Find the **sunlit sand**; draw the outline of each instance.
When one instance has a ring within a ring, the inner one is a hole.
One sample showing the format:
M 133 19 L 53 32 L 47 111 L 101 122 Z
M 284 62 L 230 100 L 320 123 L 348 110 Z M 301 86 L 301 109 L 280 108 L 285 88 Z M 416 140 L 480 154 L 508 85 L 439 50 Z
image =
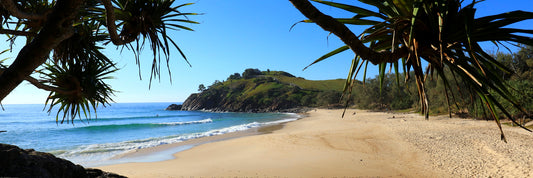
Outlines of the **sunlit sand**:
M 529 151 L 533 150 L 532 135 L 526 131 L 509 127 L 504 127 L 509 143 L 500 142 L 499 132 L 493 121 L 479 121 L 441 117 L 431 117 L 429 121 L 416 114 L 397 114 L 356 110 L 348 110 L 345 117 L 341 118 L 342 110 L 327 110 L 320 109 L 307 112 L 308 117 L 285 124 L 283 128 L 266 134 L 248 136 L 208 143 L 174 154 L 175 159 L 158 162 L 117 164 L 99 168 L 131 177 L 283 177 L 346 177 L 350 176 L 393 177 L 452 177 L 479 176 L 483 177 L 500 175 L 515 177 L 532 176 L 533 160 Z

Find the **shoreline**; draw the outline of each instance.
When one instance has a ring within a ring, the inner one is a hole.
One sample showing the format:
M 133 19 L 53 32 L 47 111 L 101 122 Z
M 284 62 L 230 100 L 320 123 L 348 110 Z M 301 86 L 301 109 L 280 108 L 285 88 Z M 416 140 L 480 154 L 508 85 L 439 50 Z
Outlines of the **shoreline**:
M 142 163 L 130 163 L 105 166 L 97 168 L 131 177 L 286 177 L 350 177 L 354 176 L 371 177 L 492 177 L 496 176 L 513 177 L 528 177 L 533 175 L 533 155 L 529 153 L 533 148 L 533 135 L 525 130 L 504 126 L 504 130 L 509 143 L 500 142 L 499 133 L 494 122 L 453 118 L 431 117 L 429 121 L 416 114 L 371 112 L 360 110 L 349 109 L 344 118 L 340 117 L 342 110 L 319 109 L 308 112 L 309 116 L 286 124 L 280 129 L 264 134 L 247 136 L 202 144 L 190 149 L 176 153 L 173 159 L 165 161 Z
M 216 135 L 204 137 L 196 138 L 179 142 L 138 149 L 131 150 L 131 151 L 114 156 L 107 160 L 99 164 L 94 164 L 86 167 L 98 167 L 121 164 L 130 163 L 135 163 L 156 162 L 170 160 L 175 158 L 174 154 L 190 149 L 200 145 L 210 143 L 222 141 L 244 137 L 271 133 L 276 130 L 282 129 L 285 124 L 293 121 L 285 122 L 266 125 L 258 127 L 251 128 L 247 130 L 234 132 L 226 133 L 220 135 Z M 294 113 L 300 116 L 297 120 L 304 118 L 305 116 L 304 114 Z

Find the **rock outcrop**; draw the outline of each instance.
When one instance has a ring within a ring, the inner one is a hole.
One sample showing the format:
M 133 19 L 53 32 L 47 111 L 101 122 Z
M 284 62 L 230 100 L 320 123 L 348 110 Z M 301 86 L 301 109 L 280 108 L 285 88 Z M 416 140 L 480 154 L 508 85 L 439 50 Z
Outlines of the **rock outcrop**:
M 67 160 L 58 158 L 51 154 L 42 152 L 39 152 L 32 149 L 22 149 L 14 145 L 0 144 L 0 177 L 14 177 L 29 178 L 33 177 L 48 178 L 82 178 L 86 177 L 91 178 L 102 178 L 107 177 L 120 178 L 125 177 L 112 173 L 105 172 L 97 169 L 86 169 Z
M 175 110 L 181 110 L 182 109 L 182 105 L 174 104 L 172 104 L 168 106 L 165 110 L 172 110 L 170 111 Z
M 264 104 L 259 101 L 261 100 L 253 99 L 237 100 L 233 100 L 229 98 L 225 98 L 224 94 L 216 95 L 205 95 L 201 94 L 191 94 L 183 104 L 182 110 L 206 110 L 218 112 L 281 112 L 284 110 L 290 109 L 298 107 L 298 104 L 290 101 L 282 99 L 281 96 L 277 97 L 272 102 L 268 104 Z
M 284 110 L 302 106 L 300 101 L 302 96 L 307 95 L 317 95 L 310 91 L 305 91 L 298 87 L 288 84 L 282 83 L 270 77 L 260 77 L 262 78 L 245 79 L 222 83 L 216 86 L 212 86 L 208 89 L 200 93 L 192 94 L 185 100 L 182 106 L 181 110 L 201 110 L 218 111 L 241 112 L 278 112 Z

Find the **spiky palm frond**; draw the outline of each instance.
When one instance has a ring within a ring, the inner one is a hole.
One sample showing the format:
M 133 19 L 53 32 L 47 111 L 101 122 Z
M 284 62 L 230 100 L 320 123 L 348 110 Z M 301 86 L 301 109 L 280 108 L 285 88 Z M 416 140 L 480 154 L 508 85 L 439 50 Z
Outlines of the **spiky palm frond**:
M 46 104 L 50 103 L 48 111 L 49 113 L 56 105 L 60 105 L 55 121 L 59 121 L 59 114 L 63 113 L 62 123 L 68 115 L 72 121 L 76 116 L 81 116 L 82 111 L 86 118 L 91 118 L 91 108 L 96 114 L 96 108 L 100 105 L 105 106 L 113 101 L 111 97 L 114 91 L 109 85 L 105 83 L 105 79 L 111 79 L 110 74 L 118 70 L 115 66 L 113 62 L 100 52 L 101 47 L 96 44 L 108 38 L 99 31 L 101 25 L 96 21 L 87 21 L 75 26 L 75 34 L 65 40 L 54 49 L 51 63 L 47 64 L 44 71 L 41 71 L 42 77 L 41 83 L 57 88 L 50 92 L 49 96 L 46 101 Z
M 47 64 L 44 72 L 42 72 L 43 77 L 42 83 L 56 87 L 56 91 L 51 91 L 46 101 L 47 106 L 49 104 L 48 112 L 51 112 L 56 105 L 60 105 L 56 116 L 56 121 L 59 122 L 59 116 L 62 114 L 61 124 L 68 116 L 72 122 L 77 117 L 81 117 L 81 113 L 83 112 L 85 118 L 91 118 L 91 109 L 95 112 L 96 117 L 96 108 L 101 105 L 104 107 L 113 101 L 111 97 L 114 91 L 104 80 L 113 78 L 107 75 L 117 70 L 112 63 L 101 64 L 95 60 L 90 60 L 83 64 L 80 62 L 74 62 L 66 64 Z
M 512 72 L 493 58 L 482 49 L 479 43 L 489 41 L 496 43 L 501 42 L 511 42 L 532 45 L 533 41 L 532 35 L 533 30 L 510 28 L 506 26 L 525 20 L 533 19 L 533 12 L 515 11 L 490 16 L 475 18 L 475 1 L 463 7 L 460 0 L 437 0 L 433 1 L 411 0 L 358 0 L 365 4 L 376 7 L 377 11 L 362 8 L 356 5 L 336 3 L 329 1 L 313 0 L 313 1 L 351 12 L 355 14 L 352 18 L 337 18 L 336 20 L 342 23 L 352 25 L 371 25 L 359 35 L 361 41 L 374 51 L 384 51 L 407 50 L 400 60 L 391 62 L 390 61 L 379 63 L 379 75 L 381 79 L 384 75 L 389 64 L 399 76 L 399 67 L 403 68 L 406 80 L 410 78 L 409 73 L 413 70 L 422 111 L 428 118 L 428 103 L 425 84 L 427 77 L 436 75 L 442 78 L 445 86 L 445 90 L 452 89 L 444 72 L 444 68 L 449 68 L 454 76 L 460 77 L 486 106 L 495 120 L 505 140 L 496 109 L 500 110 L 515 122 L 500 102 L 495 99 L 494 94 L 498 95 L 523 111 L 509 92 L 507 83 L 497 74 L 503 72 Z M 366 66 L 371 59 L 361 59 L 356 55 L 345 84 L 345 91 L 349 91 L 349 87 L 354 81 L 360 68 L 364 66 L 366 75 Z M 346 45 L 317 59 L 314 63 L 318 62 L 348 49 Z M 422 59 L 428 63 L 424 70 Z M 312 22 L 310 19 L 303 22 Z
M 68 116 L 73 119 L 77 116 L 81 116 L 82 111 L 87 118 L 87 112 L 96 111 L 96 106 L 109 104 L 114 91 L 103 81 L 110 78 L 109 74 L 117 70 L 112 61 L 102 54 L 100 45 L 107 45 L 110 39 L 117 45 L 123 45 L 134 52 L 137 64 L 140 64 L 140 53 L 147 42 L 153 54 L 150 84 L 153 77 L 159 77 L 161 58 L 165 59 L 169 69 L 170 52 L 174 46 L 188 64 L 187 59 L 175 40 L 170 37 L 169 32 L 175 30 L 193 30 L 182 24 L 197 24 L 197 22 L 189 20 L 188 16 L 198 14 L 180 12 L 179 8 L 192 4 L 173 5 L 175 0 L 122 0 L 84 1 L 81 6 L 73 5 L 75 11 L 68 13 L 68 17 L 55 17 L 58 4 L 56 0 L 30 0 L 18 1 L 3 1 L 0 7 L 0 33 L 7 34 L 12 46 L 17 37 L 21 36 L 26 37 L 27 45 L 37 36 L 42 34 L 44 26 L 57 19 L 65 20 L 62 25 L 69 24 L 65 30 L 57 33 L 62 35 L 61 39 L 66 39 L 56 46 L 55 42 L 53 46 L 52 55 L 45 54 L 41 59 L 51 57 L 42 70 L 36 68 L 21 71 L 37 71 L 41 77 L 41 81 L 27 75 L 25 79 L 37 87 L 51 92 L 46 102 L 49 113 L 55 106 L 60 106 L 57 115 L 58 122 L 61 112 L 63 115 L 62 123 Z M 119 36 L 122 40 L 117 40 L 117 25 L 108 26 L 108 20 L 118 23 Z M 1 63 L 0 68 L 6 68 Z M 71 1 L 58 1 L 62 2 L 73 2 Z
M 117 19 L 122 22 L 120 24 L 122 28 L 119 36 L 125 41 L 136 41 L 136 47 L 130 44 L 126 46 L 135 52 L 136 56 L 136 62 L 140 66 L 140 60 L 139 55 L 147 39 L 154 57 L 152 60 L 152 70 L 150 80 L 150 84 L 153 76 L 159 78 L 160 74 L 161 52 L 166 62 L 169 69 L 170 51 L 171 46 L 177 49 L 186 62 L 189 63 L 185 55 L 174 40 L 168 35 L 168 30 L 184 30 L 193 31 L 193 29 L 180 24 L 184 23 L 189 24 L 198 24 L 198 22 L 189 20 L 187 16 L 192 15 L 198 15 L 195 13 L 181 13 L 178 9 L 193 3 L 182 4 L 177 6 L 172 6 L 175 0 L 151 0 L 147 1 L 137 0 L 113 0 L 118 9 L 115 10 Z
M 43 16 L 51 11 L 55 4 L 55 0 L 54 1 L 40 0 L 28 0 L 26 1 L 21 1 L 17 2 L 18 8 L 23 11 L 30 14 L 42 14 Z M 26 32 L 37 33 L 41 30 L 44 25 L 46 18 L 42 18 L 40 19 L 18 19 L 18 21 L 14 23 L 15 29 L 19 29 Z M 28 44 L 33 38 L 33 36 L 26 36 L 26 40 Z M 14 41 L 17 35 L 13 35 L 9 40 Z
M 0 67 L 4 68 L 5 66 L 2 65 L 3 62 L 9 58 L 3 58 L 5 59 L 0 59 Z M 0 51 L 0 55 L 1 55 L 9 51 L 9 49 L 4 49 L 6 50 Z
M 74 30 L 74 34 L 69 38 L 63 41 L 53 50 L 53 54 L 52 58 L 54 63 L 60 63 L 64 65 L 71 61 L 76 61 L 83 62 L 88 61 L 92 58 L 94 58 L 98 61 L 102 61 L 102 63 L 112 63 L 110 59 L 109 59 L 103 54 L 100 51 L 102 47 L 98 46 L 99 43 L 102 43 L 108 39 L 108 37 L 101 28 L 103 27 L 101 23 L 95 20 L 85 21 L 75 26 Z

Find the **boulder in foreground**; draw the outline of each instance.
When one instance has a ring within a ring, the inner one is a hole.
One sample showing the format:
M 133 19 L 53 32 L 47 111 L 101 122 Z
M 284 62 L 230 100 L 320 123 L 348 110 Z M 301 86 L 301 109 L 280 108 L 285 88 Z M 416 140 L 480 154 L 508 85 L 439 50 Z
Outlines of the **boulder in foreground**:
M 24 178 L 28 177 L 55 178 L 70 178 L 72 177 L 81 178 L 85 177 L 90 178 L 104 178 L 106 177 L 119 178 L 125 177 L 112 173 L 105 172 L 97 169 L 86 169 L 67 160 L 55 157 L 55 156 L 49 153 L 39 152 L 32 149 L 22 149 L 14 145 L 0 144 L 0 167 L 0 177 L 19 177 Z

